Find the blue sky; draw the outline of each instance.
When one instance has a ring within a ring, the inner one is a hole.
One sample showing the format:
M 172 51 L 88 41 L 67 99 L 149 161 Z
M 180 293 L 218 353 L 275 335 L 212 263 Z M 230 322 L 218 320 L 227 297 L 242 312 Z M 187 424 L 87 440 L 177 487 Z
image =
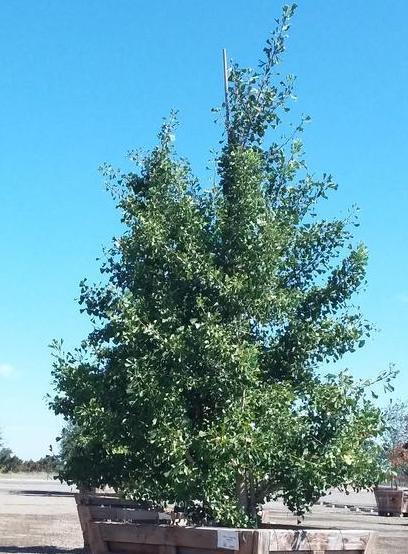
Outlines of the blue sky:
M 53 338 L 63 337 L 68 346 L 74 346 L 89 328 L 86 319 L 80 315 L 75 299 L 81 277 L 98 279 L 96 259 L 119 228 L 117 213 L 96 169 L 104 161 L 126 166 L 125 155 L 130 148 L 151 146 L 162 118 L 173 108 L 179 109 L 181 123 L 177 138 L 178 151 L 191 159 L 194 169 L 205 185 L 210 176 L 205 169 L 212 147 L 216 146 L 220 131 L 209 110 L 222 102 L 221 48 L 227 47 L 229 56 L 245 65 L 255 65 L 281 4 L 275 0 L 149 0 L 62 0 L 17 0 L 1 3 L 0 17 L 0 427 L 8 445 L 24 458 L 44 455 L 60 424 L 47 410 L 44 397 L 49 390 L 51 359 L 47 346 Z M 367 377 L 395 362 L 400 370 L 395 396 L 408 398 L 408 271 L 407 178 L 408 80 L 407 1 L 399 0 L 388 3 L 381 0 L 302 0 L 295 18 L 282 71 L 297 74 L 298 109 L 313 116 L 304 137 L 309 163 L 316 173 L 327 171 L 333 173 L 341 188 L 330 199 L 330 211 L 344 214 L 353 203 L 359 205 L 361 226 L 356 230 L 356 239 L 366 241 L 370 254 L 367 291 L 358 299 L 364 313 L 379 329 L 363 350 L 343 362 L 358 376 Z

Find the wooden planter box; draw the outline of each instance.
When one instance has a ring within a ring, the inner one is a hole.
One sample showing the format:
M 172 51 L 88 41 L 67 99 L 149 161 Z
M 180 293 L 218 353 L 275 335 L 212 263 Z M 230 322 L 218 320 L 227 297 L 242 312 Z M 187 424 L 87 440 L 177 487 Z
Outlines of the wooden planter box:
M 183 527 L 172 524 L 172 515 L 165 513 L 139 510 L 129 505 L 134 504 L 112 497 L 101 497 L 77 495 L 77 505 L 85 542 L 92 554 L 228 554 L 232 551 L 238 554 L 277 554 L 285 552 L 299 552 L 313 554 L 362 554 L 366 552 L 370 536 L 370 531 L 338 530 L 322 530 L 299 528 L 239 529 L 230 529 L 211 527 Z M 129 517 L 134 522 L 129 524 Z
M 77 493 L 75 497 L 79 519 L 83 535 L 85 548 L 90 548 L 89 529 L 90 523 L 100 521 L 124 522 L 158 524 L 163 523 L 169 524 L 172 520 L 171 515 L 167 513 L 162 513 L 155 511 L 145 510 L 141 510 L 137 503 L 127 500 L 121 499 L 116 495 L 112 495 L 89 493 Z
M 394 516 L 401 515 L 408 518 L 408 489 L 395 488 L 391 487 L 378 487 L 374 490 L 379 516 Z

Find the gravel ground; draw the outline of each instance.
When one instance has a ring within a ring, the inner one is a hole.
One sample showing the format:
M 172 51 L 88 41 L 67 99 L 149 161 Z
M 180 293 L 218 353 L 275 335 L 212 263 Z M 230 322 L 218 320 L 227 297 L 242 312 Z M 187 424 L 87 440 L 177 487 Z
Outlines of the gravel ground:
M 8 476 L 4 478 L 0 474 L 0 554 L 83 554 L 82 544 L 82 536 L 77 516 L 72 487 L 62 485 L 50 479 L 27 476 Z M 305 517 L 303 526 L 320 527 L 367 529 L 377 531 L 378 539 L 369 554 L 408 554 L 408 518 L 378 517 L 374 511 L 369 511 L 376 505 L 372 493 L 365 492 L 347 495 L 334 491 L 329 496 L 321 498 L 324 505 L 315 506 L 311 513 Z M 271 520 L 279 524 L 296 524 L 296 519 L 279 503 L 270 503 L 268 507 Z M 344 505 L 362 508 L 367 511 L 352 512 L 349 508 L 339 507 Z

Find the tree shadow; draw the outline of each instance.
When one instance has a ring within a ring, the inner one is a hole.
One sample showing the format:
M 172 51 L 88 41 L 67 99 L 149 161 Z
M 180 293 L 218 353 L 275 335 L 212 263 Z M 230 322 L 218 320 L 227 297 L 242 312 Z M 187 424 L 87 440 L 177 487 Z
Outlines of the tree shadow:
M 302 523 L 297 525 L 296 523 L 289 524 L 283 523 L 263 523 L 260 525 L 260 529 L 274 529 L 293 530 L 298 531 L 315 530 L 322 529 L 322 526 L 305 524 Z
M 73 497 L 76 492 L 64 491 L 60 491 L 38 490 L 10 490 L 8 494 L 15 495 L 31 496 L 54 497 Z
M 0 546 L 0 553 L 9 554 L 86 554 L 86 550 L 82 548 L 78 548 L 72 549 L 64 548 L 53 546 L 48 546 L 41 545 L 37 546 Z

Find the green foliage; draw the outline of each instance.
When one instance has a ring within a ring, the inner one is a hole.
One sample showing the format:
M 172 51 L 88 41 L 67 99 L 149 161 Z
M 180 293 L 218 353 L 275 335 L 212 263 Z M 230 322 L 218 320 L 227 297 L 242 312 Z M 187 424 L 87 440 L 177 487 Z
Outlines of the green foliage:
M 0 448 L 0 472 L 5 473 L 17 471 L 22 461 L 18 457 L 14 455 L 11 449 L 4 447 Z
M 53 342 L 55 395 L 50 403 L 56 414 L 62 414 L 74 430 L 72 447 L 68 449 L 61 478 L 91 487 L 109 485 L 140 501 L 156 503 L 176 502 L 189 512 L 193 521 L 216 522 L 225 525 L 256 525 L 257 506 L 265 500 L 280 497 L 296 513 L 301 514 L 331 486 L 369 487 L 383 478 L 376 440 L 382 429 L 381 413 L 364 395 L 369 383 L 356 383 L 347 372 L 322 378 L 321 363 L 334 361 L 362 346 L 371 329 L 351 303 L 351 298 L 364 282 L 367 254 L 364 245 L 352 245 L 353 219 L 318 220 L 316 207 L 336 186 L 330 174 L 318 179 L 308 171 L 299 134 L 308 118 L 304 116 L 290 134 L 281 138 L 280 127 L 293 95 L 293 78 L 283 80 L 277 72 L 294 7 L 286 7 L 264 50 L 265 58 L 256 72 L 233 65 L 229 83 L 229 111 L 224 144 L 217 160 L 218 180 L 212 191 L 201 190 L 187 163 L 173 153 L 174 120 L 163 125 L 158 146 L 146 156 L 132 155 L 137 168 L 125 174 L 105 165 L 104 172 L 122 215 L 125 233 L 112 244 L 101 270 L 107 280 L 99 285 L 81 284 L 80 303 L 95 327 L 76 351 L 65 353 L 61 342 Z

